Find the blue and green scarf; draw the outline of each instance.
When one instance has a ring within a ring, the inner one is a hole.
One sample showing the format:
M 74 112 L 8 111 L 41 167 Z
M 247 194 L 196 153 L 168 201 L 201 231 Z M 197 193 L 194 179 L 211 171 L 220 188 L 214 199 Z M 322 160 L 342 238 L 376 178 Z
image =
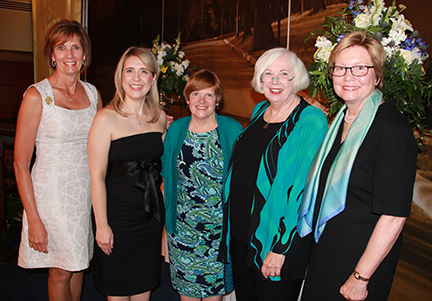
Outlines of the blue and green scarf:
M 351 126 L 346 138 L 331 167 L 328 175 L 326 184 L 314 234 L 314 238 L 317 243 L 325 228 L 327 221 L 339 214 L 345 209 L 346 198 L 349 180 L 354 161 L 359 149 L 371 126 L 377 111 L 382 101 L 382 94 L 379 90 L 375 90 L 366 102 L 358 116 Z M 297 228 L 299 234 L 302 238 L 312 232 L 314 212 L 319 184 L 320 176 L 323 164 L 334 143 L 342 122 L 344 122 L 344 113 L 346 106 L 345 104 L 338 113 L 330 127 L 328 132 L 311 165 L 307 178 L 302 201 L 299 211 L 299 218 Z

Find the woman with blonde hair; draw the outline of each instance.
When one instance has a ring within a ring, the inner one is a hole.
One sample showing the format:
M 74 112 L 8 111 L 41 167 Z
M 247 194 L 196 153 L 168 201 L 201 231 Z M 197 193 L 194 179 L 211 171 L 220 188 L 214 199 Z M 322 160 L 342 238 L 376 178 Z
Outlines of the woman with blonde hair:
M 114 75 L 116 93 L 112 101 L 97 114 L 89 134 L 88 151 L 91 180 L 91 192 L 95 224 L 95 239 L 97 243 L 94 261 L 94 285 L 111 300 L 150 300 L 150 290 L 156 287 L 160 280 L 160 262 L 161 237 L 164 220 L 164 209 L 160 187 L 161 181 L 161 167 L 160 158 L 163 152 L 162 141 L 166 126 L 166 115 L 159 107 L 157 80 L 159 73 L 159 67 L 151 51 L 145 48 L 131 47 L 125 51 L 118 64 Z
M 380 90 L 384 80 L 386 54 L 380 41 L 359 30 L 345 36 L 332 51 L 329 60 L 329 66 L 335 92 L 345 103 L 336 116 L 310 168 L 299 213 L 298 231 L 301 237 L 308 235 L 314 238 L 313 248 L 302 297 L 302 301 L 329 300 L 387 300 L 401 249 L 402 241 L 401 233 L 406 219 L 410 213 L 416 168 L 417 148 L 413 134 L 407 120 L 396 108 L 393 100 L 384 98 Z

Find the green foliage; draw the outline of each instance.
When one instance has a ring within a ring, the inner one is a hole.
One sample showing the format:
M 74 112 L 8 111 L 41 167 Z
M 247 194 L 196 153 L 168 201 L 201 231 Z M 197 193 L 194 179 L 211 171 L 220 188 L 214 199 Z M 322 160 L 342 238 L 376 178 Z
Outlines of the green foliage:
M 23 207 L 21 201 L 21 200 L 18 195 L 14 194 L 11 194 L 6 196 L 6 204 L 7 220 L 10 221 L 14 219 L 21 219 L 22 217 Z
M 0 246 L 2 246 L 6 243 L 11 241 L 10 228 L 14 220 L 20 220 L 22 219 L 23 207 L 20 199 L 17 193 L 13 193 L 6 196 L 6 217 L 7 227 L 6 231 L 1 232 L 0 235 Z
M 166 104 L 183 100 L 183 91 L 188 80 L 190 73 L 188 69 L 190 63 L 188 59 L 185 59 L 185 53 L 179 49 L 181 42 L 180 40 L 181 34 L 179 34 L 175 41 L 177 42 L 171 46 L 165 42 L 159 43 L 160 38 L 158 35 L 153 42 L 153 46 L 152 51 L 156 58 L 161 71 L 158 81 L 158 86 L 161 96 L 161 102 Z
M 414 132 L 419 133 L 418 146 L 421 151 L 424 140 L 424 127 L 422 123 L 425 117 L 426 109 L 429 105 L 432 94 L 432 81 L 427 82 L 423 79 L 425 74 L 422 64 L 428 57 L 426 45 L 401 13 L 406 8 L 403 4 L 396 7 L 394 0 L 391 7 L 385 8 L 383 0 L 372 0 L 369 6 L 363 5 L 361 0 L 350 0 L 345 8 L 334 16 L 330 16 L 326 18 L 322 29 L 315 30 L 308 38 L 317 36 L 316 48 L 318 48 L 314 56 L 315 61 L 309 68 L 311 83 L 309 87 L 309 95 L 319 100 L 327 110 L 329 121 L 331 121 L 344 103 L 334 92 L 331 78 L 329 73 L 328 58 L 333 48 L 340 40 L 345 35 L 356 30 L 361 30 L 381 41 L 387 55 L 385 76 L 382 90 L 385 99 L 394 99 L 396 106 L 407 118 Z

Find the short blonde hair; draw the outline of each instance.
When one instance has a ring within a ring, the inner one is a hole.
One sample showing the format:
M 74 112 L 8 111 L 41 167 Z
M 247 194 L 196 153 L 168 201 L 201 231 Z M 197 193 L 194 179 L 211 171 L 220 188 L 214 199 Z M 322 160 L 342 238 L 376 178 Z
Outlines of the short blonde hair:
M 274 48 L 265 52 L 257 61 L 255 65 L 254 76 L 251 82 L 252 87 L 259 93 L 263 94 L 264 92 L 262 88 L 261 77 L 264 71 L 272 65 L 275 61 L 284 56 L 288 57 L 290 66 L 286 68 L 292 70 L 295 76 L 293 80 L 293 92 L 296 93 L 307 88 L 310 82 L 309 74 L 303 62 L 298 58 L 296 54 L 284 48 Z
M 355 31 L 346 35 L 345 35 L 332 51 L 329 58 L 329 67 L 334 67 L 337 56 L 344 50 L 350 47 L 357 46 L 364 47 L 368 52 L 372 60 L 372 63 L 374 67 L 376 78 L 379 82 L 377 86 L 378 88 L 382 88 L 385 75 L 385 68 L 386 54 L 381 42 L 362 31 Z
M 146 67 L 156 78 L 149 91 L 145 99 L 145 106 L 150 110 L 152 117 L 150 122 L 155 123 L 158 119 L 160 114 L 159 95 L 157 85 L 157 80 L 159 76 L 160 70 L 159 66 L 151 50 L 144 48 L 136 47 L 132 46 L 126 50 L 120 59 L 117 65 L 114 77 L 114 81 L 116 89 L 114 97 L 110 103 L 114 110 L 123 116 L 122 108 L 124 103 L 125 93 L 122 84 L 122 78 L 123 70 L 126 59 L 134 56 L 140 59 Z

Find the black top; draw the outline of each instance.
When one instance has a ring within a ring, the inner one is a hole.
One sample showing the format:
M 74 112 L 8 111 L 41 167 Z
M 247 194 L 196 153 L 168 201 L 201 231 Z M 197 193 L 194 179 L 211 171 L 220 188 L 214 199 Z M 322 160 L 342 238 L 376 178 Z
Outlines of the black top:
M 231 182 L 231 186 L 236 188 L 231 190 L 231 221 L 231 233 L 238 239 L 249 245 L 250 237 L 249 229 L 250 223 L 250 214 L 253 201 L 253 197 L 255 184 L 261 159 L 267 148 L 271 140 L 276 134 L 284 122 L 276 123 L 269 123 L 267 129 L 262 128 L 267 122 L 264 121 L 263 114 L 253 125 L 246 130 L 237 142 L 232 154 L 233 168 Z
M 339 293 L 339 289 L 353 272 L 360 258 L 363 254 L 379 218 L 383 215 L 409 217 L 416 170 L 416 161 L 418 150 L 410 127 L 405 117 L 398 112 L 393 101 L 388 100 L 380 106 L 373 122 L 358 152 L 352 168 L 348 185 L 346 207 L 342 212 L 328 221 L 318 244 L 314 246 L 304 289 L 302 300 L 344 300 Z M 386 300 L 390 290 L 402 243 L 401 234 L 392 249 L 372 276 L 368 285 L 369 294 L 367 300 Z M 326 176 L 320 182 L 320 186 L 325 185 Z M 322 173 L 327 173 L 323 168 Z M 322 201 L 317 198 L 317 203 Z M 340 144 L 340 140 L 334 144 Z
M 343 144 L 341 141 L 344 127 L 344 122 L 342 122 L 340 126 L 336 137 L 334 143 L 323 164 L 321 172 L 320 178 L 315 207 L 313 219 L 313 228 L 315 229 L 317 223 L 319 212 L 319 208 L 321 207 L 322 201 L 323 196 L 328 174 L 335 159 L 339 151 Z

